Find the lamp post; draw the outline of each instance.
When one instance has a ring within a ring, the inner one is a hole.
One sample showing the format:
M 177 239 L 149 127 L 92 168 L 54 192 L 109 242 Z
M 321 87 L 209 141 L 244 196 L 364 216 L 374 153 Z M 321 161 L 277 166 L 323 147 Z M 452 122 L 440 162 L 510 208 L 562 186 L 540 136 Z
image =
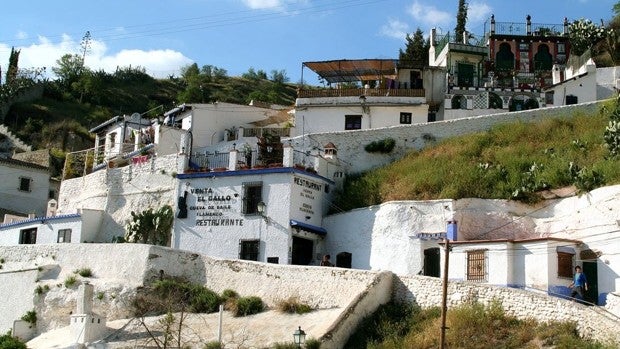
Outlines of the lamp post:
M 300 325 L 297 330 L 293 333 L 294 340 L 294 344 L 297 345 L 298 348 L 301 348 L 304 343 L 305 345 L 305 341 L 306 333 L 301 329 Z
M 269 219 L 266 214 L 266 204 L 262 201 L 260 201 L 257 205 L 257 211 L 261 217 L 263 217 L 266 222 L 269 222 Z

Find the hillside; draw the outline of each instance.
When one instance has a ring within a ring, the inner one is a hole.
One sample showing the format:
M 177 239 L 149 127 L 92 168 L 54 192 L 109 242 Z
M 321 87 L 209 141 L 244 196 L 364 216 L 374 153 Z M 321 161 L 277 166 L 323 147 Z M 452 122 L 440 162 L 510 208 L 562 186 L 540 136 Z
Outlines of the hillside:
M 447 198 L 457 199 L 466 198 L 513 199 L 528 202 L 537 202 L 541 197 L 537 193 L 544 190 L 574 185 L 580 190 L 586 191 L 602 186 L 620 183 L 619 160 L 610 157 L 603 137 L 611 112 L 615 106 L 610 103 L 593 115 L 576 114 L 569 118 L 546 120 L 535 123 L 511 123 L 494 127 L 488 131 L 449 139 L 422 150 L 411 152 L 402 159 L 387 166 L 348 178 L 336 204 L 341 209 L 346 210 L 378 204 L 393 200 L 425 200 Z

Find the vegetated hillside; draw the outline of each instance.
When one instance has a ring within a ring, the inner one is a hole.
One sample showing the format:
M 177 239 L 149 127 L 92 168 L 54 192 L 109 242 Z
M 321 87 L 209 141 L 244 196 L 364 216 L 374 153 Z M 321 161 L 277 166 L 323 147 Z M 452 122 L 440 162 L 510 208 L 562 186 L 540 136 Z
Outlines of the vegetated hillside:
M 452 308 L 447 313 L 446 344 L 448 348 L 476 348 L 480 349 L 511 348 L 563 348 L 567 349 L 590 348 L 613 348 L 617 347 L 580 338 L 574 323 L 557 322 L 547 323 L 539 323 L 533 320 L 521 320 L 506 314 L 500 304 L 492 304 L 486 307 L 478 303 L 471 303 Z M 405 304 L 389 303 L 381 306 L 372 316 L 365 319 L 348 341 L 344 348 L 393 349 L 408 348 L 427 349 L 438 348 L 441 322 L 439 307 L 425 309 Z
M 594 115 L 577 114 L 568 118 L 545 120 L 535 123 L 511 123 L 494 127 L 489 131 L 449 139 L 424 150 L 412 152 L 402 159 L 385 167 L 347 178 L 344 189 L 335 205 L 344 211 L 394 200 L 424 200 L 446 198 L 456 199 L 467 198 L 513 199 L 532 203 L 540 199 L 537 192 L 546 189 L 575 185 L 579 190 L 586 191 L 602 186 L 620 183 L 620 160 L 612 158 L 603 137 L 611 112 L 616 106 L 611 102 Z

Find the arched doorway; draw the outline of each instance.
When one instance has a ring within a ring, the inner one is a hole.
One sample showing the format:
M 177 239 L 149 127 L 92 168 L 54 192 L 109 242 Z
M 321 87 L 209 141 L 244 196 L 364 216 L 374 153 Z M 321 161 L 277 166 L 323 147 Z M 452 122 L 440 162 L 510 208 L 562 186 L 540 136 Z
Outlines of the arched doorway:
M 544 44 L 538 45 L 538 50 L 534 57 L 534 66 L 536 71 L 545 70 L 551 70 L 552 66 L 552 56 L 549 49 L 548 45 Z

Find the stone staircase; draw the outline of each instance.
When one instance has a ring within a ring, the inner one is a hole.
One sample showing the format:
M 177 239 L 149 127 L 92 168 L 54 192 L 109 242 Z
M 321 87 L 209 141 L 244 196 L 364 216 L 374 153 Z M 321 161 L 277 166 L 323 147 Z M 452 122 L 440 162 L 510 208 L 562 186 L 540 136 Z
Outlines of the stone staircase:
M 18 152 L 25 151 L 31 151 L 32 147 L 24 142 L 16 136 L 4 125 L 0 124 L 0 156 L 6 156 L 10 157 L 13 155 L 13 151 L 17 150 Z

